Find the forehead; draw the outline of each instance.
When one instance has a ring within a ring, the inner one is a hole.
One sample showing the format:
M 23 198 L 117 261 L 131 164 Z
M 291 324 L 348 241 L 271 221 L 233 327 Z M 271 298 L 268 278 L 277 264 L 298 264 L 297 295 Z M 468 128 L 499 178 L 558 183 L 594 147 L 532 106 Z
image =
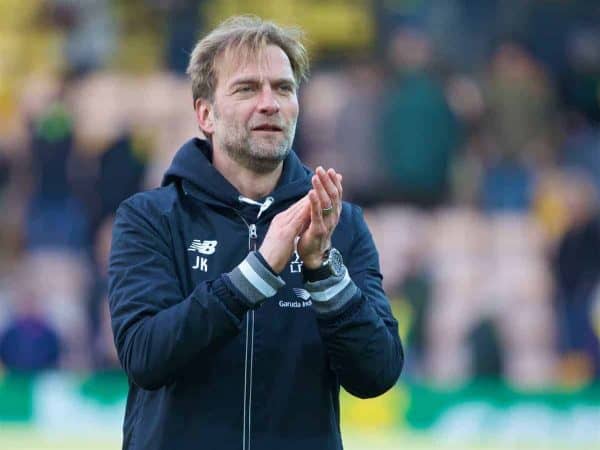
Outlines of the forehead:
M 217 88 L 227 86 L 234 83 L 239 79 L 253 78 L 260 79 L 279 79 L 286 78 L 294 80 L 294 76 L 290 61 L 287 55 L 280 47 L 273 45 L 268 45 L 257 50 L 245 49 L 229 49 L 219 56 L 215 62 L 215 71 L 217 83 Z

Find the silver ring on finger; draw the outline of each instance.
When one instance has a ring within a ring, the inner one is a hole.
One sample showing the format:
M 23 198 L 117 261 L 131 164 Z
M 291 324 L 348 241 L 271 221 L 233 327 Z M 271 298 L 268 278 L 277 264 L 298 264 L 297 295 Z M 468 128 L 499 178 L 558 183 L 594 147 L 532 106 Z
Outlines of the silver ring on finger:
M 322 210 L 322 214 L 323 216 L 327 216 L 333 212 L 333 205 L 328 206 L 330 207 L 324 208 Z

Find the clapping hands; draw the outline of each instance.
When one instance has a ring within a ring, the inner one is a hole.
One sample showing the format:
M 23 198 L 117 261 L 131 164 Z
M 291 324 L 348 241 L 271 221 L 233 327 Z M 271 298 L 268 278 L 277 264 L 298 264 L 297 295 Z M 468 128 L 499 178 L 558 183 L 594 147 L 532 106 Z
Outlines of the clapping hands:
M 272 268 L 278 273 L 282 271 L 289 260 L 296 247 L 299 254 L 306 267 L 313 269 L 321 265 L 325 251 L 330 248 L 332 235 L 339 221 L 342 208 L 342 175 L 331 169 L 325 171 L 322 167 L 318 167 L 311 180 L 313 188 L 309 191 L 307 195 L 285 210 L 274 217 L 259 251 Z M 300 237 L 297 243 L 296 238 Z

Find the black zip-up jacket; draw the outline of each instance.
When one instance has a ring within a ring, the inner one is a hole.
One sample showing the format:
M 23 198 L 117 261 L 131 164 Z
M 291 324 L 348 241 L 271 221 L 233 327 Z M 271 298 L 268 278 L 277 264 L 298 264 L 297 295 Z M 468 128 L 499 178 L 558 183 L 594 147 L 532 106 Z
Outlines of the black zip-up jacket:
M 305 280 L 296 254 L 280 275 L 274 274 L 258 253 L 249 251 L 258 248 L 273 217 L 309 192 L 311 174 L 292 151 L 284 162 L 283 174 L 275 190 L 259 203 L 243 198 L 211 164 L 211 149 L 205 141 L 193 138 L 178 151 L 159 189 L 137 194 L 120 204 L 115 220 L 109 270 L 109 297 L 114 337 L 120 360 L 130 382 L 124 425 L 123 450 L 271 450 L 342 449 L 339 421 L 339 386 L 361 398 L 378 396 L 395 384 L 404 362 L 397 327 L 383 289 L 376 248 L 359 208 L 345 202 L 332 242 L 343 256 L 347 271 L 342 278 L 310 283 Z

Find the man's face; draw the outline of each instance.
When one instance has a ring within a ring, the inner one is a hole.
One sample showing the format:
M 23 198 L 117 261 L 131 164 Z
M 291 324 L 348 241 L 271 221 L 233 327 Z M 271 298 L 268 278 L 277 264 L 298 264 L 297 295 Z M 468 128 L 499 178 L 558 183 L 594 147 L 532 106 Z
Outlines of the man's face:
M 239 164 L 256 172 L 263 173 L 274 170 L 289 153 L 294 136 L 298 113 L 298 103 L 296 91 L 296 84 L 289 59 L 282 49 L 270 44 L 259 55 L 250 57 L 246 64 L 241 64 L 238 58 L 231 54 L 221 58 L 216 67 L 217 83 L 214 94 L 213 109 L 213 118 L 214 122 L 212 140 L 215 151 L 222 151 Z

